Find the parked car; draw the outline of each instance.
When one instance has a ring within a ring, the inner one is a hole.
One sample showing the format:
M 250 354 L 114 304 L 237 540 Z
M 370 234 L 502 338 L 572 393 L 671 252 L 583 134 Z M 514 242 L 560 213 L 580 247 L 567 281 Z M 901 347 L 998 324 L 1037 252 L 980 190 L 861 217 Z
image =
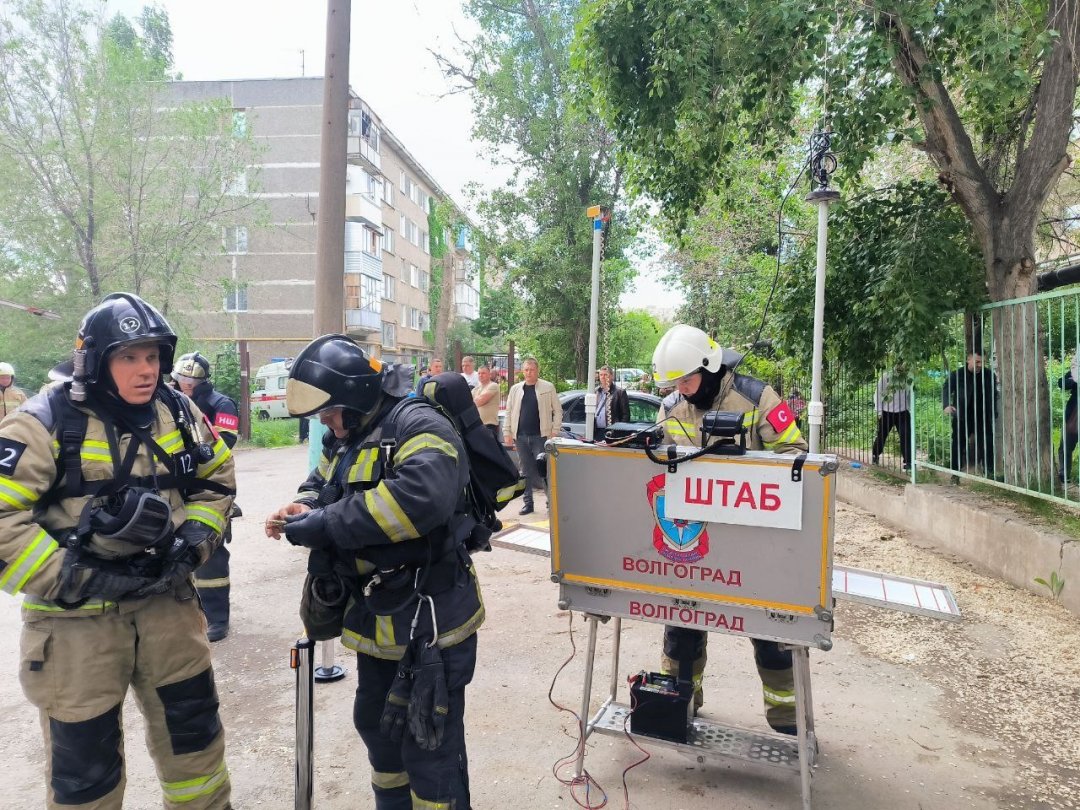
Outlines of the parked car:
M 641 388 L 641 380 L 646 373 L 643 369 L 637 368 L 617 368 L 615 371 L 615 383 L 618 387 L 631 390 L 636 390 Z
M 563 392 L 560 397 L 563 413 L 563 431 L 574 438 L 585 438 L 585 390 Z M 662 402 L 661 398 L 644 392 L 627 390 L 630 410 L 630 421 L 644 426 L 654 424 Z

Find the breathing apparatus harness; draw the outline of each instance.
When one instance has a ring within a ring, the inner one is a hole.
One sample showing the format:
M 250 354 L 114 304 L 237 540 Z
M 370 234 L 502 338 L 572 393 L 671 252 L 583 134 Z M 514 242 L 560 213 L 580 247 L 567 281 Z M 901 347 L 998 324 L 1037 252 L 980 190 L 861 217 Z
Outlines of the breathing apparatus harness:
M 148 426 L 136 425 L 127 408 L 107 397 L 88 397 L 84 387 L 80 400 L 73 389 L 70 400 L 64 387 L 55 387 L 48 395 L 60 448 L 57 460 L 57 483 L 45 498 L 51 499 L 88 497 L 76 525 L 63 539 L 67 547 L 78 553 L 93 556 L 95 566 L 108 561 L 85 547 L 92 535 L 142 548 L 152 558 L 167 550 L 172 542 L 172 505 L 159 493 L 168 489 L 177 489 L 184 493 L 203 490 L 233 495 L 234 490 L 216 482 L 197 478 L 198 466 L 212 459 L 214 454 L 194 416 L 187 398 L 167 386 L 159 385 L 148 407 L 152 419 L 154 401 L 159 399 L 167 405 L 178 427 L 184 451 L 170 456 L 154 439 Z M 88 415 L 73 404 L 73 400 L 102 420 L 113 464 L 113 474 L 105 480 L 89 482 L 83 478 L 81 453 L 88 423 Z M 151 474 L 144 476 L 131 475 L 140 446 L 145 446 L 151 455 Z M 132 436 L 125 453 L 121 457 L 118 426 Z M 128 559 L 116 561 L 125 569 L 130 569 L 137 561 Z M 160 462 L 170 472 L 159 475 L 156 462 Z

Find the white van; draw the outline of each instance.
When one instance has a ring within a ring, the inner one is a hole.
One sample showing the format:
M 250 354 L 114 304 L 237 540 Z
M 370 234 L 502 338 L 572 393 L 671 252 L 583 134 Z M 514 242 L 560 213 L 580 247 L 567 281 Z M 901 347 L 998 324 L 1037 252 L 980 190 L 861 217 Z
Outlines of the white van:
M 273 418 L 284 418 L 289 416 L 286 404 L 286 383 L 293 360 L 291 358 L 261 366 L 256 372 L 250 403 L 252 418 L 266 420 Z

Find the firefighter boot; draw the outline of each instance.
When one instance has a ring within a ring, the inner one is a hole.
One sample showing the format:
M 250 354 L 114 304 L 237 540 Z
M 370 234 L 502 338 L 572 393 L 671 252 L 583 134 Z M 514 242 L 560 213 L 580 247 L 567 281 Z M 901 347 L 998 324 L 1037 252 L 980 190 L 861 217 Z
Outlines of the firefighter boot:
M 702 631 L 673 626 L 666 626 L 664 636 L 663 651 L 661 659 L 661 673 L 679 678 L 681 674 L 678 661 L 688 659 L 693 661 L 691 678 L 694 689 L 694 709 L 696 714 L 703 704 L 703 674 L 707 659 L 706 643 L 708 634 Z
M 763 688 L 763 696 L 767 722 L 776 732 L 792 735 L 796 735 L 796 708 L 791 651 L 781 649 L 777 642 L 752 639 L 755 652 L 755 660 Z

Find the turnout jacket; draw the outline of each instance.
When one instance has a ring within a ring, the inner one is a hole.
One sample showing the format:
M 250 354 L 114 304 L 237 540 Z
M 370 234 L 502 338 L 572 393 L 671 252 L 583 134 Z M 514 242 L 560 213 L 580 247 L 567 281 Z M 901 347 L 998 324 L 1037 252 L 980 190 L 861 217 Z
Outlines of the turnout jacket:
M 680 445 L 700 446 L 699 429 L 704 414 L 710 410 L 740 412 L 744 414 L 743 424 L 748 430 L 748 450 L 771 450 L 778 453 L 807 450 L 808 446 L 802 435 L 791 409 L 768 384 L 749 376 L 728 371 L 724 374 L 718 394 L 709 409 L 698 409 L 676 392 L 664 399 L 656 421 L 663 422 L 666 439 Z
M 474 524 L 461 510 L 465 488 L 469 481 L 468 457 L 454 426 L 434 408 L 424 404 L 409 405 L 397 414 L 389 476 L 386 454 L 379 442 L 391 432 L 387 417 L 400 400 L 390 397 L 370 426 L 341 440 L 327 433 L 320 462 L 300 488 L 296 501 L 325 511 L 325 524 L 337 570 L 348 574 L 352 591 L 344 619 L 343 646 L 382 659 L 398 660 L 404 654 L 417 604 L 414 588 L 433 599 L 434 606 L 422 602 L 416 633 L 434 634 L 431 612 L 436 613 L 438 646 L 446 648 L 459 643 L 474 634 L 485 618 L 477 577 L 462 543 Z
M 27 399 L 26 394 L 19 388 L 13 385 L 0 389 L 0 422 L 8 415 L 15 412 Z
M 214 388 L 211 382 L 205 381 L 195 387 L 191 398 L 213 426 L 215 430 L 230 449 L 235 446 L 238 438 L 239 422 L 239 413 L 238 408 L 234 400 Z
M 65 550 L 62 542 L 76 525 L 89 496 L 68 497 L 64 489 L 66 474 L 60 455 L 61 426 L 55 420 L 46 391 L 31 398 L 23 407 L 0 425 L 0 590 L 12 594 L 24 593 L 23 616 L 26 620 L 38 615 L 88 616 L 118 608 L 122 613 L 138 609 L 145 599 L 124 599 L 117 603 L 91 598 L 77 608 L 65 609 L 51 600 L 57 595 Z M 235 492 L 234 460 L 224 441 L 213 433 L 199 409 L 191 405 L 193 418 L 202 421 L 202 434 L 214 451 L 211 459 L 201 464 L 186 453 L 180 427 L 159 389 L 151 403 L 154 419 L 148 430 L 155 442 L 173 459 L 173 466 L 191 465 L 196 479 L 206 479 Z M 71 403 L 88 418 L 80 452 L 82 477 L 88 485 L 112 479 L 134 437 L 107 424 L 89 408 Z M 175 487 L 158 490 L 171 506 L 174 532 L 186 521 L 195 521 L 213 529 L 219 545 L 234 496 L 199 488 L 193 479 L 194 488 L 187 492 Z M 131 469 L 131 477 L 170 476 L 174 472 L 142 445 Z M 53 393 L 67 399 L 68 390 Z

